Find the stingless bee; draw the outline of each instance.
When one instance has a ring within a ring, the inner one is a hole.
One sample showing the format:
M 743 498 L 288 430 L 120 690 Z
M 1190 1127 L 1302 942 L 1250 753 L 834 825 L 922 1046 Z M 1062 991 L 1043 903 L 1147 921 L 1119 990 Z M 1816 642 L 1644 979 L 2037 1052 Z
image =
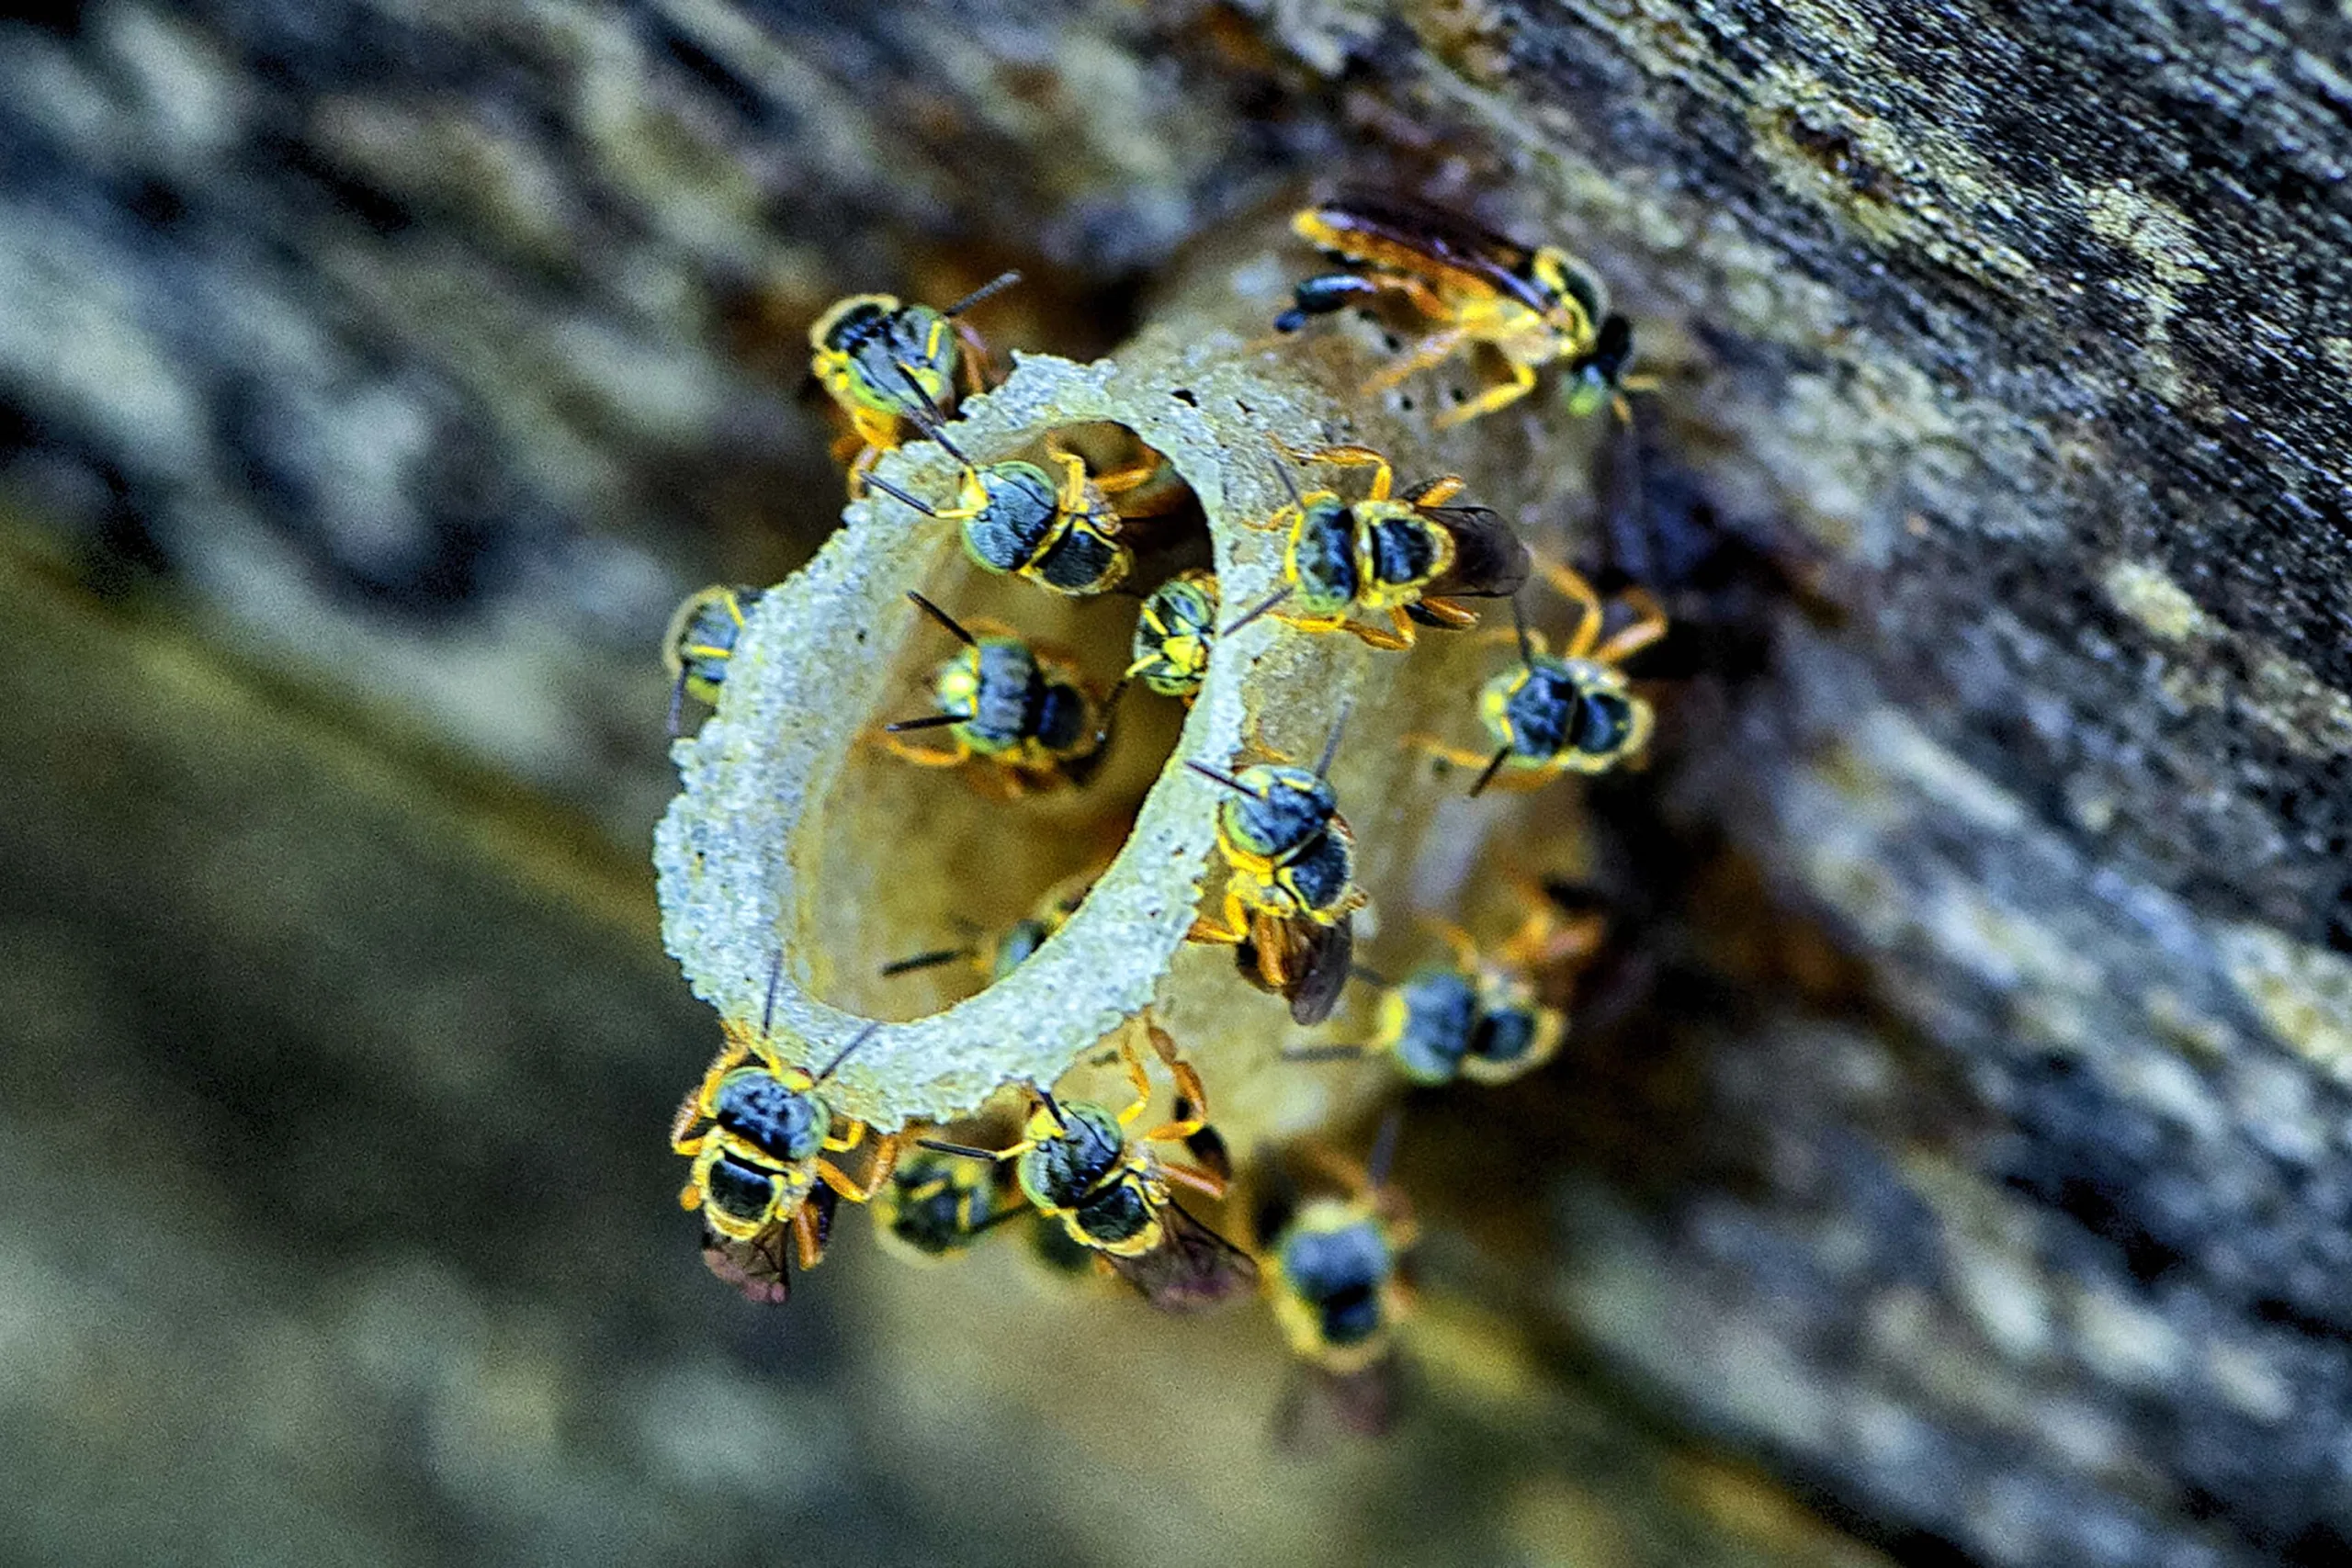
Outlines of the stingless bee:
M 1415 644 L 1415 625 L 1457 629 L 1476 625 L 1477 616 L 1453 597 L 1508 597 L 1526 580 L 1530 558 L 1524 547 L 1495 513 L 1486 508 L 1443 506 L 1465 483 L 1457 475 L 1431 479 L 1404 496 L 1392 496 L 1393 468 L 1384 457 L 1368 447 L 1343 446 L 1283 453 L 1293 460 L 1374 469 L 1365 498 L 1351 503 L 1328 488 L 1300 493 L 1285 468 L 1276 468 L 1293 501 L 1251 527 L 1285 532 L 1283 588 L 1223 629 L 1227 636 L 1271 611 L 1285 623 L 1314 634 L 1346 630 L 1377 649 L 1408 649 Z M 1366 622 L 1385 617 L 1388 629 Z
M 721 1020 L 726 1043 L 698 1088 L 683 1102 L 671 1128 L 673 1150 L 693 1161 L 680 1206 L 701 1213 L 707 1230 L 706 1254 L 715 1272 L 751 1293 L 754 1283 L 774 1291 L 766 1299 L 781 1302 L 789 1292 L 781 1232 L 790 1229 L 802 1269 L 812 1268 L 823 1256 L 835 1197 L 864 1204 L 892 1171 L 900 1144 L 896 1134 L 880 1137 L 874 1145 L 866 1179 L 862 1185 L 826 1156 L 859 1147 L 869 1131 L 864 1122 L 837 1115 L 818 1091 L 879 1026 L 868 1025 L 814 1076 L 782 1060 L 770 1028 L 782 963 L 780 953 L 758 1032 L 733 1020 Z
M 1148 595 L 1141 605 L 1132 644 L 1133 661 L 1125 672 L 1129 679 L 1139 679 L 1150 690 L 1191 702 L 1205 679 L 1220 603 L 1219 581 L 1212 571 L 1195 568 L 1177 574 Z
M 1176 1085 L 1175 1118 L 1136 1135 L 1127 1131 L 1149 1105 L 1153 1088 L 1142 1056 L 1129 1040 L 1118 1047 L 1135 1098 L 1119 1111 L 1092 1102 L 1060 1100 L 1041 1086 L 1027 1086 L 1032 1106 L 1020 1142 L 1001 1151 L 924 1139 L 924 1147 L 967 1158 L 1012 1163 L 1020 1190 L 1041 1213 L 1058 1218 L 1068 1236 L 1135 1287 L 1152 1305 L 1179 1313 L 1210 1306 L 1255 1282 L 1256 1267 L 1248 1255 L 1186 1212 L 1172 1196 L 1171 1184 L 1184 1184 L 1212 1199 L 1222 1197 L 1229 1179 L 1221 1143 L 1209 1134 L 1207 1098 L 1197 1073 L 1178 1055 L 1169 1036 L 1147 1017 L 1138 1021 Z M 1148 1146 L 1157 1143 L 1179 1143 L 1213 1168 L 1161 1160 Z
M 707 705 L 715 705 L 748 612 L 763 596 L 762 589 L 720 584 L 705 588 L 685 598 L 673 615 L 663 640 L 664 666 L 673 679 L 669 708 L 668 733 L 674 738 L 679 734 L 683 700 L 689 695 Z
M 1396 1329 L 1409 1311 L 1411 1298 L 1400 1266 L 1417 1234 L 1408 1207 L 1388 1179 L 1400 1122 L 1394 1111 L 1385 1120 L 1368 1163 L 1358 1168 L 1312 1149 L 1316 1163 L 1342 1190 L 1298 1199 L 1286 1176 L 1272 1185 L 1252 1218 L 1261 1253 L 1269 1266 L 1261 1275 L 1275 1317 L 1291 1349 L 1316 1379 L 1317 1401 L 1351 1431 L 1374 1437 L 1388 1428 L 1396 1403 Z M 1294 1436 L 1303 1420 L 1303 1402 L 1294 1398 L 1281 1426 Z
M 1635 618 L 1601 642 L 1606 609 L 1586 579 L 1566 567 L 1546 564 L 1544 575 L 1579 609 L 1578 626 L 1559 656 L 1553 655 L 1541 633 L 1529 629 L 1513 601 L 1520 666 L 1494 676 L 1479 690 L 1478 716 L 1498 744 L 1491 754 L 1464 749 L 1426 735 L 1408 736 L 1406 742 L 1457 766 L 1481 769 L 1470 792 L 1474 796 L 1498 782 L 1517 788 L 1536 788 L 1566 773 L 1598 774 L 1639 753 L 1653 730 L 1654 712 L 1648 702 L 1631 691 L 1621 663 L 1661 638 L 1668 628 L 1666 615 L 1654 598 L 1636 587 L 1625 592 Z
M 1557 246 L 1527 247 L 1485 229 L 1458 214 L 1406 199 L 1354 191 L 1300 211 L 1293 218 L 1293 231 L 1346 267 L 1297 284 L 1293 307 L 1275 320 L 1277 330 L 1295 333 L 1313 315 L 1326 314 L 1391 293 L 1402 296 L 1435 325 L 1410 354 L 1365 383 L 1362 395 L 1375 396 L 1474 344 L 1487 344 L 1499 355 L 1510 377 L 1437 419 L 1441 429 L 1505 408 L 1534 389 L 1540 368 L 1557 362 L 1567 365 L 1566 404 L 1577 415 L 1611 401 L 1623 412 L 1623 391 L 1643 389 L 1623 375 L 1633 353 L 1631 323 L 1610 310 L 1606 288 L 1588 265 Z
M 1305 1025 L 1321 1021 L 1333 1010 L 1350 971 L 1353 943 L 1352 914 L 1368 897 L 1353 878 L 1354 839 L 1336 807 L 1336 795 L 1328 775 L 1346 720 L 1344 711 L 1335 722 L 1321 759 L 1312 773 L 1281 759 L 1248 766 L 1233 775 L 1189 760 L 1187 767 L 1229 792 L 1217 804 L 1216 837 L 1228 868 L 1221 923 L 1203 916 L 1190 928 L 1190 941 L 1248 946 L 1260 981 L 1287 999 L 1294 1021 Z
M 978 393 L 988 387 L 987 351 L 978 335 L 960 317 L 983 300 L 1020 281 L 1021 274 L 1010 270 L 944 310 L 905 302 L 889 294 L 858 294 L 836 301 L 810 326 L 811 370 L 819 383 L 846 413 L 853 427 L 835 455 L 851 457 L 848 486 L 853 498 L 862 494 L 872 463 L 905 439 L 904 428 L 929 406 L 952 410 L 957 404 L 959 371 L 967 392 Z
M 1538 886 L 1522 886 L 1527 910 L 1515 932 L 1491 949 L 1482 948 L 1466 931 L 1448 921 L 1425 920 L 1452 952 L 1452 964 L 1425 966 L 1393 983 L 1361 969 L 1356 974 L 1382 987 L 1374 1038 L 1361 1043 L 1294 1045 L 1283 1052 L 1289 1061 L 1324 1061 L 1386 1055 L 1409 1082 L 1430 1088 L 1460 1079 L 1493 1085 L 1521 1077 L 1554 1057 L 1566 1036 L 1565 991 L 1547 998 L 1546 987 L 1560 972 L 1577 966 L 1599 951 L 1607 929 L 1606 917 L 1593 910 L 1568 911 Z
M 964 645 L 963 650 L 936 667 L 932 681 L 939 713 L 885 725 L 881 739 L 894 754 L 921 766 L 953 768 L 978 756 L 996 764 L 1006 794 L 1017 796 L 1028 788 L 1083 782 L 1099 761 L 1108 736 L 1109 703 L 1094 694 L 1074 664 L 1029 644 L 1006 627 L 981 621 L 969 630 L 924 596 L 910 591 L 906 597 Z M 945 728 L 954 749 L 942 751 L 899 739 L 904 731 Z

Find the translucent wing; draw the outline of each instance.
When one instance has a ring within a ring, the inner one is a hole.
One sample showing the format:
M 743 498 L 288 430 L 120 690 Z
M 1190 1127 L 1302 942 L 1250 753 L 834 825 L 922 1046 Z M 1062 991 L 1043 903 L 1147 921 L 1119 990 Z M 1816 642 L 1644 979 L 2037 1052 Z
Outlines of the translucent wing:
M 1350 976 L 1352 960 L 1352 915 L 1328 926 L 1299 922 L 1304 928 L 1295 953 L 1292 982 L 1287 998 L 1293 1021 L 1303 1027 L 1323 1022 L 1335 1009 Z
M 1108 1264 L 1156 1307 L 1168 1312 L 1187 1313 L 1210 1307 L 1232 1295 L 1254 1289 L 1258 1269 L 1248 1254 L 1171 1201 L 1159 1213 L 1165 1234 L 1159 1247 L 1132 1258 L 1102 1254 Z
M 1445 527 L 1455 542 L 1455 559 L 1446 574 L 1429 584 L 1426 592 L 1436 596 L 1505 597 L 1516 592 L 1532 572 L 1531 553 L 1508 524 L 1493 511 L 1481 507 L 1439 507 L 1424 509 L 1423 514 Z
M 1330 247 L 1348 259 L 1407 265 L 1417 256 L 1434 270 L 1446 270 L 1472 277 L 1498 294 L 1505 294 L 1541 312 L 1552 303 L 1524 272 L 1532 254 L 1528 248 L 1483 227 L 1463 214 L 1409 198 L 1351 188 L 1312 210 L 1329 237 Z
M 713 1275 L 757 1304 L 782 1305 L 790 1295 L 789 1254 L 793 1243 L 788 1223 L 772 1224 L 749 1240 L 736 1240 L 707 1228 L 703 1240 L 703 1258 Z

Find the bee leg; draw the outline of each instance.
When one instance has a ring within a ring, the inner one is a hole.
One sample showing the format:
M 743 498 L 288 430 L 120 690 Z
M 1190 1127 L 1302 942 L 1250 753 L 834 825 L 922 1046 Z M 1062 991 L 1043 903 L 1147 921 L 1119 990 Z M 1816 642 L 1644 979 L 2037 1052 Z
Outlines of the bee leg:
M 801 1268 L 805 1270 L 815 1268 L 821 1260 L 824 1251 L 824 1244 L 819 1234 L 817 1215 L 812 1208 L 805 1204 L 793 1216 L 790 1223 Z
M 888 1179 L 897 1164 L 901 1139 L 898 1134 L 880 1137 L 874 1150 L 866 1179 L 862 1186 L 829 1160 L 820 1157 L 815 1163 L 816 1175 L 832 1190 L 849 1201 L 861 1204 L 868 1202 Z
M 1479 967 L 1480 954 L 1476 943 L 1466 931 L 1456 923 L 1433 917 L 1422 917 L 1420 923 L 1438 936 L 1448 947 L 1458 968 L 1467 972 Z
M 707 1115 L 715 1105 L 718 1085 L 727 1073 L 749 1059 L 752 1054 L 749 1032 L 733 1026 L 723 1025 L 726 1043 L 712 1063 L 700 1085 L 683 1101 L 673 1122 L 672 1134 L 674 1151 L 683 1155 L 696 1155 L 708 1136 L 689 1139 L 686 1133 L 695 1120 Z
M 1652 595 L 1639 587 L 1627 588 L 1622 598 L 1634 609 L 1635 618 L 1592 650 L 1590 657 L 1599 662 L 1612 666 L 1660 639 L 1669 627 L 1665 610 Z
M 1250 938 L 1248 916 L 1238 895 L 1228 889 L 1224 903 L 1224 926 L 1205 917 L 1197 918 L 1187 933 L 1187 941 L 1221 945 L 1238 945 Z
M 1357 1060 L 1374 1053 L 1374 1047 L 1360 1043 L 1293 1045 L 1283 1047 L 1280 1054 L 1281 1059 L 1293 1062 L 1316 1063 L 1342 1060 Z
M 1526 365 L 1514 363 L 1511 367 L 1512 379 L 1491 388 L 1478 397 L 1445 413 L 1434 422 L 1437 429 L 1449 428 L 1497 411 L 1524 397 L 1536 384 L 1536 371 Z
M 1374 449 L 1357 445 L 1341 445 L 1305 449 L 1293 448 L 1284 444 L 1282 448 L 1290 458 L 1302 463 L 1322 463 L 1336 467 L 1370 467 L 1374 470 L 1367 499 L 1376 501 L 1388 499 L 1393 484 L 1393 468 L 1385 457 Z
M 1159 1168 L 1164 1176 L 1192 1187 L 1212 1200 L 1222 1199 L 1228 1188 L 1226 1181 L 1211 1173 L 1187 1165 L 1162 1163 Z
M 821 1145 L 826 1150 L 843 1152 L 854 1149 L 863 1143 L 867 1128 L 862 1121 L 851 1120 L 847 1124 L 849 1131 L 841 1134 L 828 1134 Z
M 1430 754 L 1453 766 L 1468 768 L 1484 768 L 1491 760 L 1491 752 L 1475 751 L 1453 746 L 1434 736 L 1422 733 L 1412 733 L 1401 738 L 1400 744 Z
M 1123 1041 L 1118 1050 L 1135 1095 L 1134 1100 L 1118 1113 L 1117 1119 L 1123 1127 L 1130 1123 L 1148 1107 L 1151 1094 L 1151 1086 L 1148 1075 L 1141 1057 L 1130 1042 Z
M 1402 498 L 1408 503 L 1420 508 L 1436 507 L 1450 500 L 1465 487 L 1466 481 L 1458 475 L 1444 475 L 1428 480 Z
M 926 747 L 884 732 L 879 738 L 883 745 L 893 754 L 918 766 L 943 768 L 957 766 L 968 761 L 973 754 L 969 744 L 959 739 L 953 750 L 943 750 Z
M 1177 1118 L 1142 1134 L 1146 1141 L 1184 1141 L 1202 1130 L 1208 1123 L 1208 1111 L 1204 1089 L 1197 1071 L 1188 1064 L 1178 1060 L 1170 1060 L 1169 1066 L 1178 1091 Z
M 1412 623 L 1400 608 L 1388 611 L 1395 628 L 1393 633 L 1381 631 L 1375 627 L 1360 623 L 1346 623 L 1346 628 L 1373 648 L 1388 650 L 1403 650 L 1411 649 L 1417 642 Z
M 1439 364 L 1453 355 L 1468 336 L 1465 330 L 1456 327 L 1436 333 L 1424 339 L 1412 355 L 1394 363 L 1364 383 L 1359 389 L 1359 396 L 1370 397 L 1392 389 L 1415 374 Z M 1455 421 L 1453 414 L 1437 422 L 1441 427 Z
M 1545 576 L 1558 592 L 1580 608 L 1579 625 L 1566 647 L 1565 656 L 1570 659 L 1587 658 L 1600 637 L 1605 611 L 1598 593 L 1582 575 L 1565 565 L 1544 563 L 1542 568 Z
M 1460 629 L 1474 626 L 1477 624 L 1477 615 L 1450 599 L 1425 597 L 1419 601 L 1419 610 L 1450 627 Z
M 697 1141 L 698 1148 L 686 1183 L 680 1192 L 679 1201 L 682 1210 L 692 1211 L 702 1206 L 706 1193 L 706 1181 L 709 1171 L 716 1163 L 721 1151 L 715 1144 L 706 1148 L 698 1146 L 710 1141 L 707 1138 Z

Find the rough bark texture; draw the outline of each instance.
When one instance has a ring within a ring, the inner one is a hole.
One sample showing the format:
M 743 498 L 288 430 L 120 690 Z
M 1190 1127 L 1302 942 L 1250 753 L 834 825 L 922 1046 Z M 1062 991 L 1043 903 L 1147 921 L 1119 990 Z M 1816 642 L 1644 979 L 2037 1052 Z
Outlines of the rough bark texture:
M 12 566 L 10 942 L 12 1181 L 0 1391 L 19 1428 L 110 1432 L 86 1461 L 49 1450 L 17 1551 L 132 1562 L 196 1540 L 299 1561 L 368 1531 L 354 1557 L 564 1556 L 724 1553 L 821 1517 L 829 1557 L 1018 1556 L 1041 1528 L 1087 1559 L 1257 1556 L 1597 1562 L 2330 1562 L 2352 1551 L 2352 581 L 2343 529 L 2352 452 L 2352 97 L 2342 16 L 2316 6 L 1267 6 L 116 4 L 0 21 L 0 460 L 14 501 L 119 611 Z M 1017 262 L 1001 337 L 1085 356 L 1153 312 L 1149 280 L 1196 232 L 1274 222 L 1283 197 L 1333 172 L 1406 181 L 1591 258 L 1667 375 L 1583 504 L 1585 456 L 1532 400 L 1433 449 L 1466 472 L 1577 506 L 1543 526 L 1667 595 L 1684 629 L 1652 661 L 1669 709 L 1659 766 L 1589 792 L 1627 937 L 1566 1061 L 1514 1090 L 1416 1101 L 1406 1172 L 1429 1221 L 1421 1412 L 1394 1448 L 1308 1470 L 1240 1464 L 1279 1370 L 1271 1341 L 1025 1294 L 1009 1262 L 910 1277 L 843 1250 L 775 1322 L 745 1323 L 693 1265 L 660 1126 L 710 1042 L 639 928 L 616 944 L 600 905 L 666 793 L 652 637 L 686 586 L 775 576 L 831 526 L 840 494 L 818 412 L 793 402 L 805 321 L 852 287 L 940 299 Z M 556 806 L 442 805 L 447 749 Z

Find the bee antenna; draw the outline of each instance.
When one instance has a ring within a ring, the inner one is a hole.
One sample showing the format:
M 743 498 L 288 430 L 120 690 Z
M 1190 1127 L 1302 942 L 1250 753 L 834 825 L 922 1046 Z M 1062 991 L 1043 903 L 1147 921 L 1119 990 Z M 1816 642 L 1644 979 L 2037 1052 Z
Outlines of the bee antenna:
M 909 365 L 902 361 L 893 361 L 894 368 L 920 405 L 922 412 L 915 416 L 930 438 L 939 443 L 955 457 L 954 449 L 941 439 L 940 429 L 947 423 L 948 417 L 922 386 Z
M 931 950 L 887 964 L 878 970 L 880 977 L 890 977 L 975 956 L 971 948 Z
M 1094 738 L 1095 750 L 1100 750 L 1109 740 L 1114 715 L 1117 703 L 1132 682 L 1136 671 L 1130 669 L 1123 673 L 1101 705 L 1102 720 Z
M 1068 1120 L 1058 1102 L 1049 1090 L 1041 1086 L 1032 1085 L 1033 1089 L 1042 1106 L 1051 1117 L 1057 1130 L 1065 1133 L 1068 1129 Z
M 998 1151 L 983 1149 L 970 1145 L 927 1138 L 920 1138 L 915 1141 L 922 1148 L 958 1156 L 981 1159 L 995 1162 L 999 1157 Z
M 883 726 L 885 732 L 893 734 L 914 730 L 944 727 L 967 722 L 973 716 L 969 714 L 942 713 L 910 719 L 891 722 Z
M 869 1022 L 812 1080 L 812 1086 L 828 1081 L 849 1057 L 867 1043 L 878 1032 L 881 1026 L 878 1022 Z
M 1304 507 L 1303 496 L 1286 465 L 1279 459 L 1271 465 L 1295 506 Z
M 1375 1194 L 1385 1186 L 1393 1165 L 1401 1132 L 1402 1113 L 1400 1109 L 1392 1108 L 1383 1119 L 1366 1166 L 1367 1184 Z
M 1020 283 L 1024 276 L 1016 269 L 1008 269 L 988 283 L 974 290 L 943 310 L 942 315 L 951 318 L 960 315 L 997 294 Z
M 1506 745 L 1498 750 L 1483 770 L 1468 793 L 1470 797 L 1477 797 L 1486 790 L 1510 756 L 1511 748 Z
M 968 647 L 978 648 L 978 640 L 972 634 L 935 604 L 922 594 L 910 590 L 906 596 L 958 640 Z
M 1524 615 L 1523 607 L 1516 592 L 1510 597 L 1520 654 L 1523 666 L 1532 671 L 1533 656 L 1531 639 Z
M 1328 780 L 1330 769 L 1353 705 L 1351 702 L 1342 705 L 1335 719 L 1325 747 L 1315 771 L 1317 777 Z
M 934 518 L 939 515 L 937 510 L 891 483 L 868 473 L 865 481 L 869 487 L 882 491 L 912 509 Z
M 1294 592 L 1294 585 L 1286 585 L 1268 599 L 1246 613 L 1237 620 L 1221 629 L 1216 635 L 1220 637 L 1229 637 L 1286 601 Z
M 1396 983 L 1380 973 L 1362 964 L 1351 964 L 1349 970 L 1349 976 L 1384 989 L 1396 989 Z
M 672 740 L 679 738 L 683 701 L 687 679 L 687 671 L 682 667 L 673 686 L 668 706 L 667 735 Z
M 770 1039 L 774 1013 L 779 991 L 784 960 L 784 949 L 778 947 L 767 982 L 761 1022 L 760 1036 L 763 1041 Z
M 1187 759 L 1185 766 L 1192 771 L 1238 794 L 1255 798 L 1258 794 L 1234 776 L 1195 761 Z

